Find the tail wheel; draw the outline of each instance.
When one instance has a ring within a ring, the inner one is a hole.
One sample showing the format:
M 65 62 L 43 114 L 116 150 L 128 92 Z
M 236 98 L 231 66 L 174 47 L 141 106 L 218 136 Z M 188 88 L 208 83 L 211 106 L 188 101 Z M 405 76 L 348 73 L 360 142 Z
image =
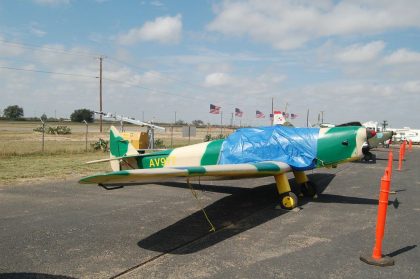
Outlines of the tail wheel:
M 317 193 L 316 184 L 310 181 L 304 182 L 306 183 L 301 184 L 301 191 L 304 196 L 309 197 L 313 197 L 318 194 Z
M 287 192 L 280 195 L 280 204 L 281 208 L 288 210 L 290 210 L 298 206 L 298 199 L 296 195 L 292 192 Z

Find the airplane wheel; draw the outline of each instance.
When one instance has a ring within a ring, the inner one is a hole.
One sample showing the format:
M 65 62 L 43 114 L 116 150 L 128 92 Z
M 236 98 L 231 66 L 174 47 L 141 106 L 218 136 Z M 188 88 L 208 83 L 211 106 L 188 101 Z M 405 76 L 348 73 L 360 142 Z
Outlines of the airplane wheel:
M 304 182 L 306 183 L 301 184 L 301 191 L 304 196 L 309 197 L 313 197 L 318 194 L 317 193 L 316 184 L 310 181 Z
M 288 210 L 290 210 L 294 208 L 298 205 L 298 199 L 296 195 L 292 192 L 287 192 L 280 195 L 280 204 L 281 208 Z

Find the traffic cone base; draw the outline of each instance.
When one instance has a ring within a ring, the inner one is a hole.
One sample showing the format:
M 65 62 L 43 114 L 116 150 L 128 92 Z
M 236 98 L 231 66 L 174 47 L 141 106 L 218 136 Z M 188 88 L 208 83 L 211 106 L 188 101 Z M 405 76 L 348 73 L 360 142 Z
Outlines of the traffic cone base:
M 382 256 L 381 258 L 377 259 L 372 258 L 372 256 L 370 255 L 368 256 L 360 256 L 360 260 L 368 264 L 383 267 L 388 266 L 392 266 L 395 264 L 394 259 L 388 256 Z

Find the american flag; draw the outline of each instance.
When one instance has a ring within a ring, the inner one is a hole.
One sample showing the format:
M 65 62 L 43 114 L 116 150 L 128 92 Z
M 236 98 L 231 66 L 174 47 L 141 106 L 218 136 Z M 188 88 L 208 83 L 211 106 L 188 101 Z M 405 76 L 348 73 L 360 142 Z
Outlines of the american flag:
M 265 116 L 261 111 L 257 110 L 256 111 L 256 118 L 265 118 Z
M 235 108 L 235 116 L 238 117 L 242 117 L 243 115 L 243 110 L 242 112 L 239 108 Z
M 291 118 L 292 119 L 296 119 L 294 118 L 298 117 L 298 115 L 293 113 L 292 112 L 290 116 Z
M 220 114 L 220 111 L 221 107 L 213 105 L 214 104 L 210 104 L 210 110 L 209 112 L 213 114 Z

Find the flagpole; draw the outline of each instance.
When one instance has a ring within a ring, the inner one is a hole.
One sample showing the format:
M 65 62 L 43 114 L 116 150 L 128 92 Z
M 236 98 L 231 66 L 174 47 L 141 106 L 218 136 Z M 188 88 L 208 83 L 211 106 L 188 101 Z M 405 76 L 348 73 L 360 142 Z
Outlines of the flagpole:
M 307 109 L 306 125 L 308 128 L 309 126 L 309 109 Z
M 233 125 L 234 113 L 231 113 L 231 121 L 230 126 L 233 127 Z
M 223 116 L 223 112 L 221 112 L 221 120 L 220 124 L 221 122 L 220 126 L 221 130 L 220 134 L 223 135 L 223 129 L 222 122 Z
M 273 126 L 274 120 L 274 99 L 272 96 L 272 100 L 271 107 L 272 109 L 271 114 L 272 116 L 271 121 L 271 126 Z

